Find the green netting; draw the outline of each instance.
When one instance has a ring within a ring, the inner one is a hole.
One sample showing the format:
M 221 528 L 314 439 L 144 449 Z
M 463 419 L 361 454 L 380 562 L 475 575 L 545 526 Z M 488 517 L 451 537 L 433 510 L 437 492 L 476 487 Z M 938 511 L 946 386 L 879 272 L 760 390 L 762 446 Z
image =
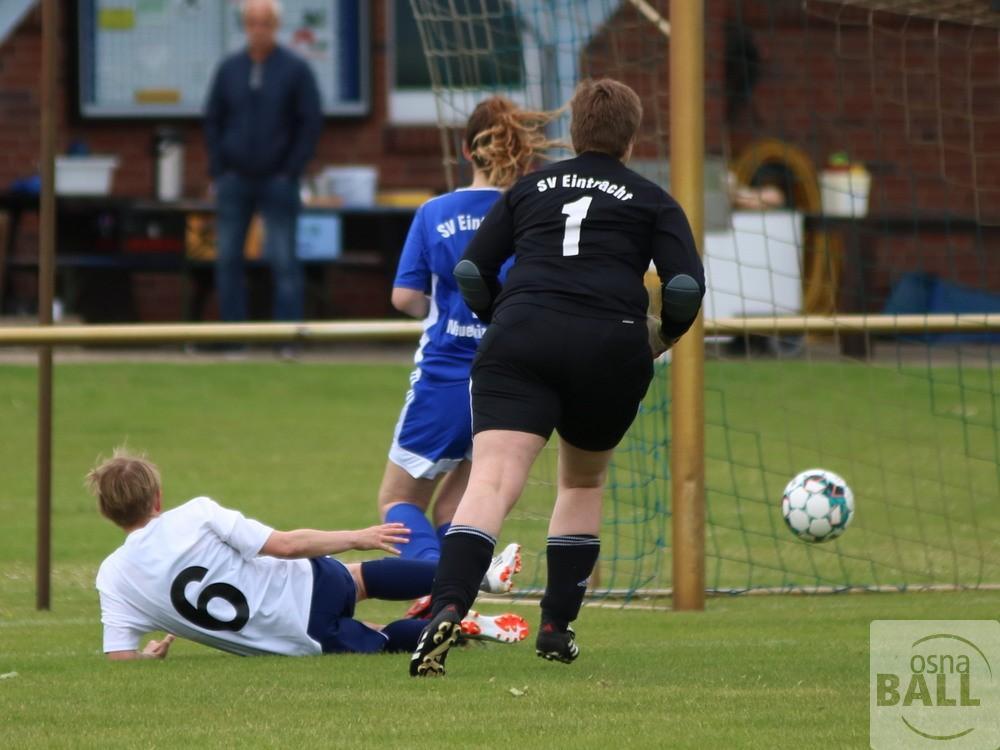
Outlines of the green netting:
M 709 285 L 706 315 L 743 317 L 854 312 L 968 312 L 1000 309 L 1000 40 L 994 18 L 975 3 L 883 2 L 708 2 L 706 6 L 706 257 Z M 836 335 L 716 337 L 706 340 L 707 587 L 716 591 L 825 591 L 1000 585 L 1000 415 L 997 334 L 877 336 L 856 332 Z M 470 176 L 455 157 L 457 128 L 479 98 L 497 91 L 535 109 L 564 105 L 580 76 L 614 76 L 631 84 L 644 100 L 645 116 L 632 167 L 666 186 L 669 173 L 668 3 L 603 0 L 411 0 L 436 96 L 450 179 L 458 186 Z M 616 454 L 609 487 L 598 593 L 670 589 L 669 364 L 662 364 L 636 423 Z M 855 522 L 841 539 L 825 544 L 803 544 L 786 529 L 779 508 L 784 485 L 796 473 L 817 465 L 845 476 L 858 500 Z M 529 553 L 523 583 L 533 590 L 543 586 L 545 522 L 554 496 L 554 450 L 546 451 L 504 535 L 521 539 Z M 827 170 L 827 158 L 842 151 L 842 168 Z M 565 134 L 564 119 L 552 131 Z

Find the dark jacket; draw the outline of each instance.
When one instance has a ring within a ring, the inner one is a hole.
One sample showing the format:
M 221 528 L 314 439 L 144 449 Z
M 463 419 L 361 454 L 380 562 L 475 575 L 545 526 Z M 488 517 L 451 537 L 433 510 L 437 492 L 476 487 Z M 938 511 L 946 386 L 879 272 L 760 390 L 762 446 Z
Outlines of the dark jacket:
M 250 85 L 254 64 L 246 50 L 234 54 L 223 60 L 216 72 L 207 102 L 205 130 L 210 160 L 210 174 L 216 178 L 228 172 L 235 172 L 248 177 L 267 177 L 280 175 L 295 178 L 301 175 L 313 153 L 322 128 L 322 117 L 318 87 L 313 73 L 306 62 L 295 53 L 279 46 L 263 61 L 257 88 Z

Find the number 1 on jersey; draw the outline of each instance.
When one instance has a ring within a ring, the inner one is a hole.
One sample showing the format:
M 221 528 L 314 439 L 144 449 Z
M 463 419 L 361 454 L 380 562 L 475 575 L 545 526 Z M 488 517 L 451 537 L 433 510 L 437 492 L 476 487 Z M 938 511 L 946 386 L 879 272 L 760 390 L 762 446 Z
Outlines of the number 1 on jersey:
M 563 244 L 563 256 L 579 256 L 579 247 L 581 227 L 593 199 L 592 196 L 585 196 L 562 207 L 562 214 L 567 215 Z

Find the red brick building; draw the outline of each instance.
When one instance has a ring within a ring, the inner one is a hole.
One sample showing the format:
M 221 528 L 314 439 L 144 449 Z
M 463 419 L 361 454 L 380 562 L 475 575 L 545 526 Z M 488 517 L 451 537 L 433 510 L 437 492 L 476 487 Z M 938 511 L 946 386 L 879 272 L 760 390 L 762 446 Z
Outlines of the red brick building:
M 706 140 L 709 151 L 733 159 L 756 139 L 777 138 L 803 150 L 819 169 L 831 153 L 842 150 L 868 165 L 874 176 L 864 260 L 869 287 L 863 306 L 877 310 L 894 280 L 905 270 L 924 270 L 987 290 L 1000 290 L 1000 108 L 1000 14 L 982 13 L 974 19 L 937 20 L 869 11 L 852 3 L 820 0 L 706 0 Z M 378 164 L 381 188 L 445 189 L 440 137 L 434 124 L 394 124 L 391 115 L 394 2 L 371 1 L 371 107 L 369 115 L 328 119 L 313 167 L 350 162 Z M 641 92 L 647 107 L 645 156 L 664 156 L 668 137 L 667 45 L 661 32 L 629 3 L 622 3 L 587 46 L 580 66 L 586 73 L 621 75 Z M 41 24 L 39 11 L 32 11 L 0 47 L 0 187 L 33 172 L 38 151 L 38 80 L 41 57 Z M 86 120 L 76 114 L 73 22 L 63 15 L 60 114 L 61 146 L 83 139 L 94 153 L 115 153 L 122 159 L 113 184 L 117 195 L 151 196 L 153 182 L 152 141 L 158 122 L 129 120 Z M 207 189 L 206 161 L 199 121 L 175 122 L 186 138 L 185 194 L 200 197 Z M 150 306 L 144 317 L 169 318 L 177 312 Z M 34 235 L 27 231 L 18 252 L 34 252 Z M 164 277 L 137 280 L 150 288 L 174 283 Z M 667 0 L 650 3 L 666 16 Z
M 764 134 L 802 147 L 819 166 L 829 154 L 840 150 L 867 164 L 873 174 L 869 234 L 864 257 L 868 301 L 862 306 L 877 311 L 894 281 L 907 271 L 923 271 L 972 287 L 1000 293 L 1000 13 L 990 11 L 990 2 L 970 3 L 967 17 L 947 20 L 873 12 L 839 2 L 776 3 L 748 0 L 727 4 L 730 17 L 749 30 L 759 50 L 758 76 L 751 103 L 727 122 L 732 154 Z

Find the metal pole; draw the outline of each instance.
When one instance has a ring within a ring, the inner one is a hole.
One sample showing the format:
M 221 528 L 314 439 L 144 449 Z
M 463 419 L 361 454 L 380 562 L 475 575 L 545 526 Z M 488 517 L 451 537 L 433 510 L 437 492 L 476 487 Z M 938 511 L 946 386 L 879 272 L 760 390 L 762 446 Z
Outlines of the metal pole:
M 51 326 L 54 290 L 55 208 L 54 160 L 56 151 L 58 35 L 57 0 L 42 0 L 42 24 L 43 50 L 41 71 L 40 126 L 40 171 L 41 177 L 38 291 L 38 314 L 40 326 Z M 47 610 L 51 607 L 50 587 L 51 579 L 51 475 L 52 417 L 52 346 L 40 346 L 38 353 L 37 497 L 36 600 L 36 609 Z
M 671 475 L 673 566 L 673 606 L 675 610 L 703 610 L 705 597 L 705 542 L 704 379 L 704 317 L 700 314 L 697 322 L 675 347 L 671 371 Z M 700 250 L 703 240 L 704 78 L 704 21 L 703 0 L 670 0 L 670 157 L 671 191 L 686 213 Z
M 419 321 L 369 320 L 345 322 L 150 324 L 22 326 L 0 326 L 0 347 L 75 346 L 115 346 L 156 345 L 190 342 L 228 342 L 267 343 L 288 342 L 342 344 L 357 342 L 414 342 L 422 334 L 422 325 Z M 748 334 L 771 336 L 787 334 L 850 332 L 859 334 L 950 333 L 981 333 L 1000 332 L 1000 313 L 974 313 L 970 314 L 900 315 L 876 315 L 852 314 L 828 316 L 746 317 L 725 317 L 701 321 L 703 333 L 708 336 L 742 336 Z M 651 288 L 651 315 L 659 314 L 659 283 Z

